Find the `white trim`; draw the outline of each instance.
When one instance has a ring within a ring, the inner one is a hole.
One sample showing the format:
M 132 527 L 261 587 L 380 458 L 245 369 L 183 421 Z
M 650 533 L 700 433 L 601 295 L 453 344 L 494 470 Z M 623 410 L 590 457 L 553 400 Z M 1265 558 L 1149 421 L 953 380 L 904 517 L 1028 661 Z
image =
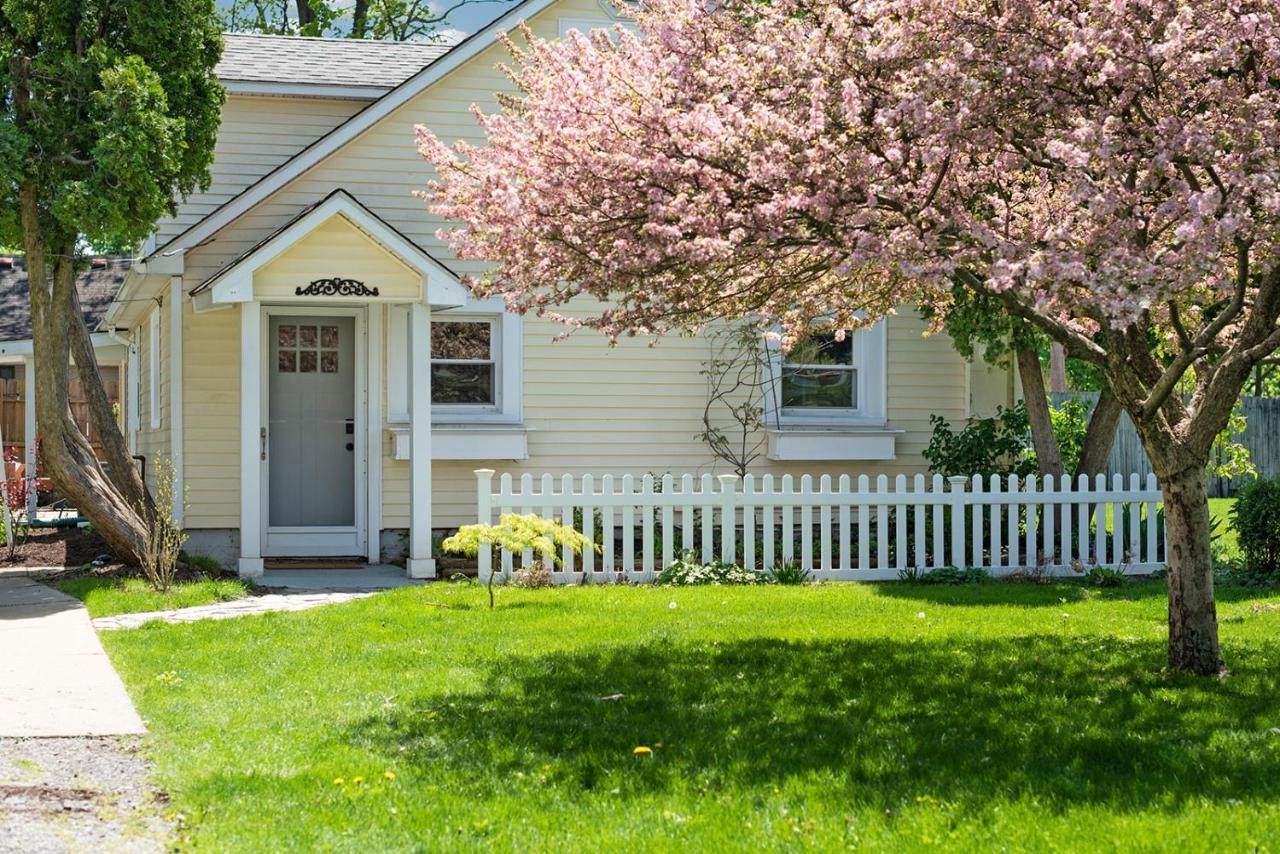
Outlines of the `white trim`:
M 34 355 L 33 341 L 29 339 L 16 339 L 0 342 L 0 364 L 19 364 L 23 362 L 23 357 Z M 91 341 L 99 358 L 104 358 L 104 354 L 110 352 L 109 348 L 120 346 L 120 342 L 110 333 L 91 333 Z
M 501 424 L 470 423 L 466 424 L 434 424 L 432 430 L 432 460 L 523 460 L 529 457 L 527 436 L 528 428 L 520 424 Z M 386 428 L 392 437 L 392 458 L 398 460 L 411 460 L 411 425 L 406 422 L 388 424 Z
M 331 99 L 374 101 L 392 91 L 391 87 L 333 84 L 319 84 L 229 80 L 220 80 L 226 92 L 233 95 L 279 97 L 305 97 Z
M 505 311 L 505 303 L 500 299 L 472 300 L 461 307 L 432 313 L 431 320 L 497 320 L 497 329 L 493 341 L 496 370 L 495 407 L 433 405 L 432 418 L 433 424 L 518 424 L 522 423 L 523 320 L 520 315 Z M 387 420 L 391 423 L 409 423 L 408 391 L 409 385 L 408 306 L 394 305 L 389 310 L 387 385 Z
M 896 438 L 906 432 L 901 430 L 847 427 L 838 429 L 815 429 L 793 428 L 768 430 L 768 459 L 778 461 L 896 460 Z
M 261 304 L 260 405 L 264 424 L 270 412 L 269 389 L 269 323 L 271 315 L 334 317 L 353 317 L 356 339 L 353 343 L 354 366 L 353 429 L 354 457 L 353 492 L 354 526 L 270 526 L 269 521 L 269 500 L 263 503 L 260 520 L 262 554 L 268 556 L 304 555 L 309 556 L 366 554 L 370 548 L 367 523 L 369 505 L 367 408 L 363 405 L 369 388 L 366 307 L 320 305 L 315 303 L 306 305 Z M 270 496 L 270 458 L 260 460 L 260 494 L 265 498 Z M 270 435 L 265 444 L 270 447 Z
M 239 575 L 246 577 L 257 577 L 263 574 L 262 545 L 262 459 L 260 431 L 264 430 L 261 386 L 262 372 L 252 367 L 263 362 L 262 312 L 259 303 L 247 302 L 241 305 L 240 320 L 240 541 Z
M 420 248 L 374 215 L 346 191 L 337 190 L 265 243 L 218 272 L 198 288 L 202 297 L 205 292 L 211 292 L 209 300 L 212 304 L 245 302 L 254 299 L 254 273 L 282 254 L 325 222 L 339 215 L 423 277 L 422 299 L 434 305 L 455 306 L 465 304 L 467 292 L 453 273 Z M 353 298 L 362 304 L 370 301 L 368 297 Z M 332 301 L 341 301 L 345 298 L 331 298 Z
M 383 457 L 382 406 L 383 331 L 385 322 L 385 306 L 375 304 L 369 306 L 366 327 L 368 378 L 365 386 L 366 424 L 365 455 L 367 484 L 366 537 L 367 558 L 372 563 L 379 563 L 381 559 L 382 495 L 382 461 Z
M 158 430 L 162 426 L 160 377 L 161 363 L 161 323 L 160 308 L 155 307 L 148 316 L 148 335 L 147 339 L 148 359 L 149 407 L 150 430 Z
M 554 0 L 525 0 L 396 87 L 387 94 L 304 149 L 280 167 L 269 173 L 206 217 L 166 243 L 161 251 L 173 246 L 188 248 L 199 244 L 350 142 L 426 89 L 459 68 L 494 43 L 494 37 L 551 5 Z
M 784 409 L 780 404 L 783 354 L 780 344 L 768 343 L 769 365 L 769 376 L 764 395 L 765 424 L 785 430 L 790 427 L 813 428 L 852 428 L 883 427 L 887 421 L 887 325 L 884 319 L 868 327 L 853 332 L 853 365 L 857 373 L 857 407 L 844 411 L 832 409 L 816 409 L 811 413 L 795 409 Z
M 170 460 L 173 467 L 175 486 L 172 511 L 174 523 L 180 527 L 184 524 L 185 506 L 184 449 L 183 343 L 183 306 L 184 302 L 183 281 L 179 275 L 170 278 L 170 291 L 168 296 L 170 304 L 170 352 L 169 356 L 170 374 L 169 400 L 170 406 Z
M 427 306 L 417 303 L 410 308 L 409 348 L 411 356 L 409 373 L 410 453 L 410 539 L 406 567 L 408 575 L 413 578 L 435 578 L 435 562 L 432 555 L 431 501 L 432 497 L 431 391 L 430 387 L 431 375 L 429 359 L 430 314 Z
M 132 453 L 137 453 L 137 441 L 140 428 L 140 407 L 141 401 L 140 378 L 140 350 L 136 340 L 130 343 L 127 356 L 126 381 L 126 417 L 129 446 Z
M 30 478 L 38 476 L 37 437 L 36 387 L 34 358 L 30 356 L 24 358 L 24 453 L 26 477 Z M 38 493 L 32 481 L 28 480 L 27 505 L 27 519 L 32 520 L 37 519 Z

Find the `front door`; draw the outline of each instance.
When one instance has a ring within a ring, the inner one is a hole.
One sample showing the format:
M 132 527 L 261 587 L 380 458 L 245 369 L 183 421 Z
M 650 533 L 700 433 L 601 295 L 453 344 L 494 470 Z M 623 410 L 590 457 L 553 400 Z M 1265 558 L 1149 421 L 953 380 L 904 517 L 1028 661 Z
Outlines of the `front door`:
M 355 320 L 351 316 L 269 316 L 268 401 L 269 416 L 268 529 L 352 529 L 356 527 L 356 481 L 358 474 L 355 410 Z M 297 532 L 303 536 L 286 539 L 297 544 L 294 553 L 327 553 L 325 548 L 308 549 L 304 531 Z M 332 537 L 315 537 L 316 544 L 333 543 Z

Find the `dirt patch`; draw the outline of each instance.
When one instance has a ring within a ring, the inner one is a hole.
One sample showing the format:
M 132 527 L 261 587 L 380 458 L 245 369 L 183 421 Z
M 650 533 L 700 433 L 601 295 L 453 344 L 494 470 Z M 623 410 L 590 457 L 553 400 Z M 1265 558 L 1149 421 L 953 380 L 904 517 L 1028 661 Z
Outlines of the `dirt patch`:
M 64 738 L 0 739 L 0 852 L 130 851 L 157 852 L 166 850 L 171 828 L 163 813 L 164 797 L 146 781 L 147 765 L 141 754 L 138 737 L 121 738 Z
M 0 548 L 0 566 L 78 567 L 110 552 L 104 540 L 98 534 L 78 528 L 38 528 L 32 530 L 24 542 L 19 545 L 14 558 L 10 560 L 7 548 Z

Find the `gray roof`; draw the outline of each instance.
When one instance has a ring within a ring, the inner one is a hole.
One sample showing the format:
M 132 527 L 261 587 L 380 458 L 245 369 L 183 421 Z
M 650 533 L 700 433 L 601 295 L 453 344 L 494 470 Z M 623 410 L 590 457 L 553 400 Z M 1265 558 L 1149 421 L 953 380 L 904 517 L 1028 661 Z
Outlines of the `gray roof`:
M 95 263 L 79 275 L 77 285 L 84 320 L 90 331 L 97 331 L 110 304 L 120 289 L 131 264 L 128 258 L 95 259 Z M 25 264 L 23 257 L 14 257 L 11 266 L 0 263 L 0 342 L 31 339 L 30 305 Z
M 278 83 L 381 88 L 394 87 L 449 51 L 452 45 L 426 42 L 404 42 L 226 33 L 224 53 L 215 70 L 216 77 L 225 82 Z

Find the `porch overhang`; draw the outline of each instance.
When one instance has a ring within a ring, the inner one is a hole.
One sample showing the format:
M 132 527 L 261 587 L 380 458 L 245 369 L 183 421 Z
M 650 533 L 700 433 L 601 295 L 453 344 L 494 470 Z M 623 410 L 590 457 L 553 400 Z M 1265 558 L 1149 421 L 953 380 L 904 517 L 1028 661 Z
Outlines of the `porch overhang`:
M 263 278 L 271 265 L 321 229 L 332 229 L 336 223 L 346 226 L 386 253 L 414 277 L 412 287 L 369 287 L 361 280 L 360 288 L 325 293 L 326 302 L 368 303 L 373 302 L 406 303 L 419 302 L 434 308 L 447 308 L 465 305 L 468 292 L 454 273 L 404 235 L 384 221 L 344 190 L 338 189 L 307 209 L 191 291 L 195 311 L 205 311 L 282 295 L 271 293 Z M 342 269 L 331 270 L 335 281 L 342 279 Z

